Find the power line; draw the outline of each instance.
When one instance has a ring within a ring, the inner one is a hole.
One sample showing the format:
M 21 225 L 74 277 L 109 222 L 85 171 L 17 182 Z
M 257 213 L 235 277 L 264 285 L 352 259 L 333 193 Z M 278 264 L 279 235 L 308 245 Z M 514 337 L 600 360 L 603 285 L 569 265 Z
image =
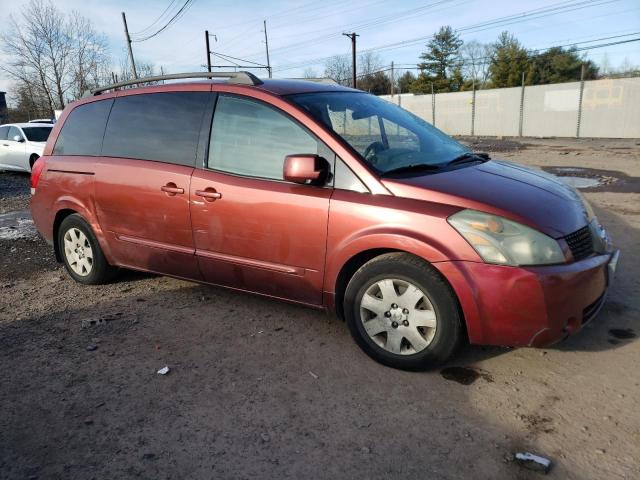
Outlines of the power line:
M 188 10 L 195 0 L 186 0 L 185 2 L 175 15 L 170 18 L 165 25 L 152 34 L 149 35 L 142 38 L 133 39 L 132 41 L 137 42 L 142 42 L 150 39 L 158 35 L 180 19 L 186 12 Z
M 429 4 L 395 13 L 372 18 L 366 21 L 358 23 L 345 25 L 338 27 L 332 27 L 321 29 L 310 33 L 316 33 L 326 31 L 333 31 L 334 33 L 327 34 L 314 37 L 281 47 L 273 48 L 271 52 L 278 52 L 289 51 L 299 49 L 311 44 L 314 44 L 321 40 L 336 38 L 341 35 L 335 31 L 345 30 L 349 31 L 366 29 L 395 21 L 401 18 L 430 10 L 435 7 L 452 2 L 453 0 L 438 0 Z M 253 53 L 246 56 L 250 58 L 258 55 L 257 53 Z M 469 0 L 462 3 L 467 3 Z
M 130 34 L 135 36 L 144 34 L 145 32 L 149 30 L 155 25 L 159 22 L 169 9 L 173 6 L 176 1 L 177 0 L 172 0 L 169 4 L 160 15 L 157 19 L 144 29 L 138 32 L 133 32 Z
M 605 4 L 612 3 L 620 0 L 585 0 L 581 1 L 570 1 L 563 4 L 548 7 L 544 7 L 519 13 L 496 18 L 470 25 L 458 28 L 456 32 L 464 34 L 484 30 L 490 28 L 500 27 L 528 20 L 542 18 L 547 16 Z M 363 50 L 363 52 L 377 52 L 410 46 L 432 39 L 435 35 L 428 35 L 381 45 Z M 288 64 L 274 70 L 276 71 L 284 71 L 292 69 L 316 64 L 331 58 L 331 56 L 327 56 L 301 62 Z

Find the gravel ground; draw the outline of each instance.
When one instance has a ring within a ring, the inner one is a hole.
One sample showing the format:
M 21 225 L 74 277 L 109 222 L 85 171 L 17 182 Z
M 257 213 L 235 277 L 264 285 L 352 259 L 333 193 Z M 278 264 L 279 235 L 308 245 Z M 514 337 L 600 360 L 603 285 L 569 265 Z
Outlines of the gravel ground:
M 601 315 L 578 335 L 550 350 L 467 347 L 445 370 L 420 373 L 401 372 L 377 365 L 357 349 L 343 323 L 322 312 L 169 278 L 126 272 L 108 286 L 86 287 L 73 283 L 55 261 L 51 248 L 35 235 L 21 212 L 28 208 L 28 177 L 0 172 L 0 221 L 0 479 L 67 478 L 431 478 L 524 479 L 540 477 L 511 461 L 514 451 L 530 451 L 553 459 L 549 479 L 640 479 L 640 346 L 636 338 L 640 308 L 640 191 L 635 179 L 640 176 L 640 147 L 633 141 L 527 139 L 523 140 L 465 139 L 479 149 L 499 152 L 494 156 L 552 170 L 557 167 L 606 170 L 615 181 L 584 192 L 623 251 L 616 282 Z M 164 377 L 155 372 L 166 365 L 171 369 Z M 630 180 L 631 188 L 616 183 Z

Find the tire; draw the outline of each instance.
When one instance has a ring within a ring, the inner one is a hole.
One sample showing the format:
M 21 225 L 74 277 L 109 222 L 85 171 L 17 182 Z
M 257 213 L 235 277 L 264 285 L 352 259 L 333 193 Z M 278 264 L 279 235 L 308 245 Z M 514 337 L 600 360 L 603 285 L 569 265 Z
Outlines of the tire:
M 76 282 L 89 285 L 103 284 L 113 279 L 117 272 L 116 268 L 109 265 L 105 258 L 98 241 L 88 223 L 78 214 L 73 214 L 68 216 L 61 222 L 57 236 L 59 250 L 66 269 L 69 274 Z
M 424 370 L 441 364 L 452 356 L 461 342 L 463 329 L 457 299 L 449 285 L 434 268 L 424 261 L 410 254 L 398 252 L 383 255 L 372 259 L 355 272 L 346 289 L 344 299 L 344 309 L 346 321 L 352 336 L 363 351 L 376 361 L 391 367 L 406 370 Z
M 29 164 L 30 170 L 31 172 L 35 163 L 39 157 L 37 154 L 32 154 L 29 160 Z

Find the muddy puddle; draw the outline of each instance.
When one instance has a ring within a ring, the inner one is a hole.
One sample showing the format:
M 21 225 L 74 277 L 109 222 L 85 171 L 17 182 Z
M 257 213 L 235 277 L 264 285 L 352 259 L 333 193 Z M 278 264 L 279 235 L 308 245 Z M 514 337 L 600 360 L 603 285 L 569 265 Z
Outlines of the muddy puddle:
M 640 177 L 631 177 L 623 172 L 577 167 L 561 167 L 552 166 L 548 167 L 542 167 L 543 170 L 554 175 L 561 181 L 568 185 L 581 190 L 596 191 L 619 192 L 625 193 L 640 192 Z
M 440 372 L 443 378 L 454 381 L 463 385 L 470 385 L 480 378 L 484 379 L 486 381 L 491 383 L 494 381 L 492 376 L 489 374 L 480 370 L 468 367 L 462 367 L 455 366 L 442 369 Z

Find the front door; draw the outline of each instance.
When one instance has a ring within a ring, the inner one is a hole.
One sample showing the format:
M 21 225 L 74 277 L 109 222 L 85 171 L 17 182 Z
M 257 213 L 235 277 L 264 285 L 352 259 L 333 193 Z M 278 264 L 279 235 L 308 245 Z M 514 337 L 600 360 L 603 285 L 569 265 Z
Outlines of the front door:
M 285 114 L 263 103 L 238 96 L 220 95 L 217 102 L 212 129 L 207 168 L 194 171 L 191 183 L 191 214 L 196 252 L 205 281 L 217 284 L 310 304 L 321 304 L 329 202 L 332 190 L 324 186 L 299 185 L 282 181 L 284 156 L 291 154 L 320 154 L 326 147 L 305 129 Z
M 3 164 L 13 169 L 20 170 L 25 170 L 25 164 L 29 163 L 25 161 L 26 153 L 26 140 L 20 129 L 14 126 L 10 126 L 8 133 L 8 138 L 2 141 L 5 152 Z M 15 141 L 16 137 L 20 137 L 21 141 Z

